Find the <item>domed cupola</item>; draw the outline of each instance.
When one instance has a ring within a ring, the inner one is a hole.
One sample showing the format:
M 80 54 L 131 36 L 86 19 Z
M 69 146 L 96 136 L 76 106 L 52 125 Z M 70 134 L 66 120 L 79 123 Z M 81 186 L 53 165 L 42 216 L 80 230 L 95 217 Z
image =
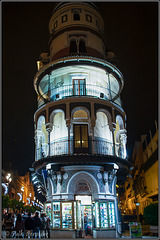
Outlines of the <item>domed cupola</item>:
M 82 55 L 92 56 L 104 59 L 105 57 L 105 45 L 103 36 L 104 28 L 104 23 L 102 18 L 96 6 L 88 2 L 84 3 L 74 3 L 68 2 L 66 3 L 61 3 L 56 6 L 52 16 L 49 23 L 49 31 L 51 35 L 49 43 L 50 49 L 50 59 L 51 61 L 55 59 L 60 58 L 65 56 Z

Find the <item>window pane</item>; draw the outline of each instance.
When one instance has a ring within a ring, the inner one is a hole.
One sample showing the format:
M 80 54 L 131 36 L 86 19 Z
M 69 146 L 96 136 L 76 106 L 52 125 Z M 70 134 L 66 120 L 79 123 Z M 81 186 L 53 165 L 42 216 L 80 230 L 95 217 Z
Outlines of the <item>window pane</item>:
M 72 229 L 72 203 L 62 203 L 62 227 L 63 229 L 66 228 Z
M 88 135 L 87 126 L 83 125 L 85 126 L 81 125 L 81 129 L 82 141 L 82 148 L 88 148 Z
M 60 202 L 53 202 L 53 228 L 60 228 Z
M 74 126 L 75 130 L 75 148 L 81 148 L 81 144 L 80 131 L 80 126 L 78 125 L 76 125 Z
M 107 203 L 100 203 L 100 209 L 101 223 L 101 228 L 108 228 L 108 214 L 107 207 Z
M 115 214 L 114 207 L 114 203 L 110 202 L 108 206 L 109 206 L 109 218 L 110 228 L 115 228 Z
M 78 80 L 74 80 L 74 87 L 73 85 L 74 91 L 74 95 L 79 95 L 79 85 Z
M 80 89 L 80 95 L 85 95 L 85 81 L 84 80 L 80 80 L 79 84 L 80 82 L 80 87 L 79 85 Z

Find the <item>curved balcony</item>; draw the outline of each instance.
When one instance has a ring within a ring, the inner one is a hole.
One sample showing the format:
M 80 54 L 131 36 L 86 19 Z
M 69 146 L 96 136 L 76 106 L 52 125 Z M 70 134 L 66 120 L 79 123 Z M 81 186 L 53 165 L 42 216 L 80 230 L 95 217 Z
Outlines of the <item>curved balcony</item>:
M 47 144 L 46 143 L 36 150 L 36 160 L 37 160 L 50 156 L 70 155 L 77 154 L 83 154 L 96 155 L 113 156 L 125 159 L 127 158 L 124 147 L 118 144 L 114 144 L 110 142 L 102 140 L 96 139 L 94 141 L 90 140 L 85 143 L 84 144 L 82 140 L 82 146 L 83 144 L 88 146 L 87 151 L 85 150 L 84 152 L 84 148 L 79 148 L 79 152 L 75 151 L 75 143 L 73 140 L 67 141 L 69 140 L 56 141 L 51 143 L 50 146 Z
M 75 85 L 70 84 L 72 85 L 65 85 L 53 88 L 49 90 L 42 95 L 40 97 L 38 101 L 38 107 L 40 107 L 44 104 L 48 102 L 50 102 L 58 100 L 69 97 L 83 96 L 94 97 L 102 99 L 109 101 L 111 101 L 122 107 L 121 98 L 116 95 L 118 94 L 108 88 L 106 88 L 99 86 L 87 84 L 81 84 L 83 85 L 77 84 L 73 84 Z

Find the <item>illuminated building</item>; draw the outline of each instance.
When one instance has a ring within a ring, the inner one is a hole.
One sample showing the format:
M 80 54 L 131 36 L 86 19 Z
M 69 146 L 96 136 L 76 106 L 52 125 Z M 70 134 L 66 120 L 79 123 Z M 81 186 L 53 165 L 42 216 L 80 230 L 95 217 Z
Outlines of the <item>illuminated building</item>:
M 10 195 L 8 196 L 12 199 L 15 199 L 19 201 L 21 201 L 26 205 L 33 205 L 34 198 L 35 196 L 33 184 L 30 181 L 29 171 L 27 174 L 23 176 L 16 175 L 18 174 L 12 171 L 8 172 L 7 172 L 2 169 L 2 193 L 5 195 Z
M 146 135 L 141 135 L 141 141 L 136 142 L 134 147 L 133 156 L 133 163 L 132 168 L 125 184 L 124 204 L 123 211 L 125 208 L 126 214 L 135 214 L 138 216 L 144 212 L 144 208 L 150 204 L 158 201 L 158 133 L 157 122 L 155 122 L 154 128 Z
M 51 217 L 52 228 L 57 230 L 53 232 L 53 237 L 75 237 L 78 232 L 83 226 L 83 215 L 86 211 L 88 215 L 88 223 L 93 233 L 93 238 L 106 237 L 118 237 L 121 232 L 121 224 L 118 212 L 118 203 L 116 193 L 116 185 L 122 181 L 130 165 L 127 159 L 126 148 L 126 131 L 125 127 L 126 115 L 122 107 L 120 95 L 124 85 L 124 80 L 122 74 L 117 67 L 110 62 L 106 60 L 105 44 L 104 37 L 104 25 L 103 20 L 97 8 L 94 4 L 88 2 L 84 3 L 71 3 L 61 3 L 56 6 L 49 23 L 50 40 L 49 41 L 49 53 L 42 53 L 40 61 L 37 61 L 38 71 L 34 79 L 34 87 L 37 94 L 38 104 L 38 108 L 34 115 L 35 125 L 35 161 L 33 165 L 35 172 L 33 175 L 34 181 L 38 186 L 39 192 L 46 192 L 46 211 Z

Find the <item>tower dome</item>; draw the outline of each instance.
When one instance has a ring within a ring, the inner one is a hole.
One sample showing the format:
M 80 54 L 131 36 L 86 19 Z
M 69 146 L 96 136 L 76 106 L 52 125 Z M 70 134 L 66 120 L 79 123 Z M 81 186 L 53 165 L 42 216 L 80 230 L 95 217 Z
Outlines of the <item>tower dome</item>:
M 105 44 L 103 35 L 104 29 L 104 23 L 102 18 L 99 12 L 94 4 L 88 3 L 76 3 L 69 2 L 65 3 L 61 3 L 56 6 L 52 16 L 49 23 L 49 31 L 51 35 L 49 43 L 50 51 L 50 61 L 62 57 L 72 55 L 85 55 L 98 57 L 104 59 L 105 57 Z
M 119 69 L 110 62 L 105 60 L 104 25 L 102 17 L 94 4 L 88 2 L 82 3 L 64 2 L 57 5 L 54 10 L 49 23 L 50 38 L 49 42 L 50 50 L 49 54 L 41 53 L 41 60 L 36 74 L 34 80 L 34 87 L 37 94 L 38 108 L 34 115 L 35 127 L 35 161 L 33 165 L 35 171 L 33 179 L 37 178 L 36 183 L 42 190 L 46 197 L 46 212 L 50 218 L 53 231 L 54 237 L 70 237 L 74 238 L 80 229 L 84 228 L 81 219 L 84 213 L 88 213 L 88 222 L 94 237 L 100 238 L 107 237 L 119 237 L 120 229 L 120 221 L 118 211 L 118 201 L 116 193 L 116 185 L 121 183 L 130 166 L 127 158 L 126 143 L 127 139 L 126 122 L 126 114 L 122 107 L 120 95 L 124 85 L 124 79 L 122 74 Z

